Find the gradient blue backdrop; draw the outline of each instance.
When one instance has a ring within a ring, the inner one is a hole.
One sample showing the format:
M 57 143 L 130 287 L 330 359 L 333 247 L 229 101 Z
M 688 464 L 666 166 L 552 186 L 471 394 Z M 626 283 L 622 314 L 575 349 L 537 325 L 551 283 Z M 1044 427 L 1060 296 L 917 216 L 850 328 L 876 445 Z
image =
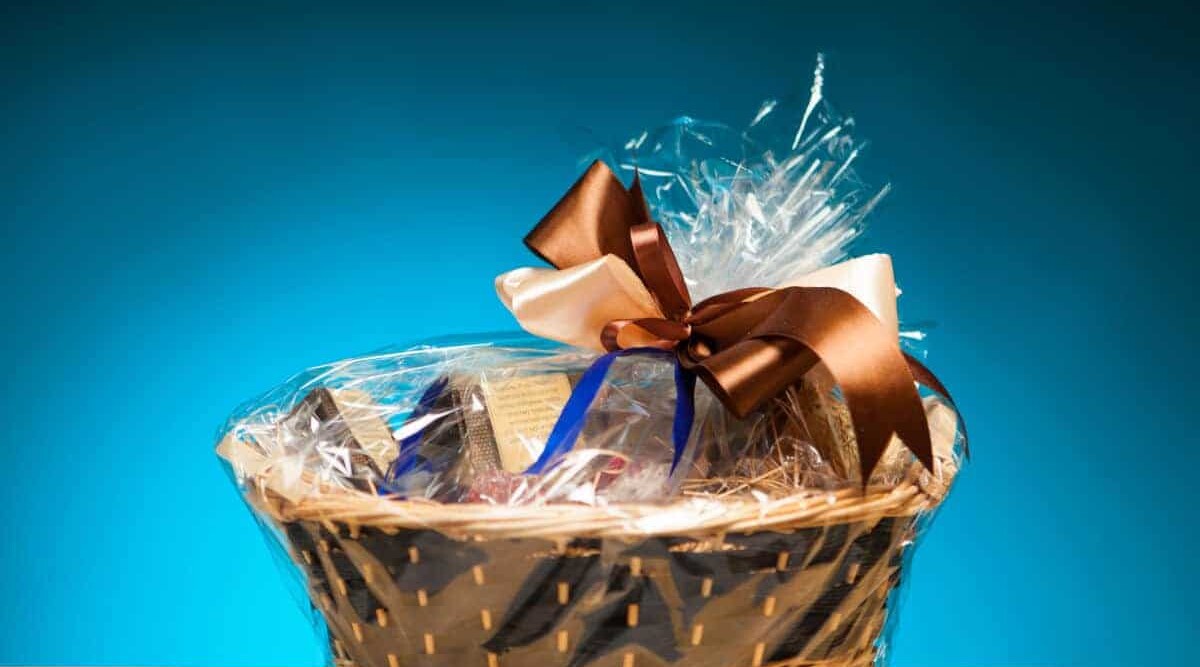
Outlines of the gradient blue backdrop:
M 215 430 L 233 406 L 305 366 L 423 335 L 510 327 L 491 290 L 493 274 L 531 261 L 518 238 L 575 176 L 573 147 L 561 140 L 578 124 L 619 139 L 680 114 L 741 122 L 769 95 L 805 89 L 815 51 L 829 54 L 827 94 L 873 141 L 867 173 L 896 184 L 863 249 L 887 249 L 896 257 L 907 320 L 936 319 L 931 360 L 968 414 L 977 457 L 919 552 L 896 645 L 896 666 L 1188 664 L 1197 629 L 1196 414 L 1197 74 L 1194 21 L 1166 7 L 1039 9 L 1032 5 L 871 7 L 832 1 L 761 6 L 730 2 L 508 6 L 446 2 L 420 7 L 186 2 L 178 6 L 7 4 L 0 11 L 0 285 L 3 289 L 0 587 L 0 663 L 314 665 L 320 656 L 253 523 L 211 453 Z

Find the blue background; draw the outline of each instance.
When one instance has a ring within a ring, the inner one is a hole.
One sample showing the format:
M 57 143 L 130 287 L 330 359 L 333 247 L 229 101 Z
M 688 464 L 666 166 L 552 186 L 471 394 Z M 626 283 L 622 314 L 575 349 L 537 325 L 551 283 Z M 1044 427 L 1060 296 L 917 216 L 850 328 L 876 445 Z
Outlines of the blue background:
M 680 114 L 744 123 L 763 97 L 807 88 L 814 52 L 828 53 L 827 94 L 873 141 L 866 174 L 895 183 L 862 249 L 888 249 L 897 259 L 906 320 L 936 320 L 930 362 L 956 393 L 969 419 L 977 456 L 919 552 L 894 652 L 899 666 L 1186 664 L 1197 628 L 1196 412 L 1197 90 L 1196 26 L 1179 7 L 1039 9 L 1010 2 L 986 6 L 691 2 L 646 4 L 358 6 L 342 2 L 321 9 L 294 4 L 6 5 L 0 11 L 0 274 L 4 363 L 0 571 L 0 663 L 314 665 L 320 656 L 257 531 L 211 452 L 215 430 L 232 407 L 303 367 L 424 335 L 511 327 L 490 286 L 494 273 L 532 261 L 518 239 L 575 176 L 574 125 L 616 140 Z

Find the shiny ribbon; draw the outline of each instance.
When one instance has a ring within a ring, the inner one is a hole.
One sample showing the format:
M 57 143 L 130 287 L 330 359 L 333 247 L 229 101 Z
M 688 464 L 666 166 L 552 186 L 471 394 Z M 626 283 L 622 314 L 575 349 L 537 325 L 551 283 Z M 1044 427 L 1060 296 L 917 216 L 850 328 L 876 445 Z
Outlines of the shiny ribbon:
M 863 480 L 867 479 L 895 434 L 927 469 L 933 470 L 933 453 L 927 419 L 916 385 L 917 381 L 953 400 L 929 370 L 899 349 L 890 259 L 878 254 L 835 265 L 775 288 L 746 288 L 723 293 L 693 304 L 675 256 L 660 225 L 652 221 L 637 178 L 628 190 L 603 163 L 596 161 L 524 239 L 528 248 L 558 269 L 518 269 L 497 277 L 497 293 L 526 331 L 574 345 L 615 352 L 643 348 L 672 351 L 685 373 L 699 377 L 734 416 L 745 417 L 823 362 L 841 390 L 854 427 Z M 542 460 L 561 450 L 564 443 L 551 437 Z

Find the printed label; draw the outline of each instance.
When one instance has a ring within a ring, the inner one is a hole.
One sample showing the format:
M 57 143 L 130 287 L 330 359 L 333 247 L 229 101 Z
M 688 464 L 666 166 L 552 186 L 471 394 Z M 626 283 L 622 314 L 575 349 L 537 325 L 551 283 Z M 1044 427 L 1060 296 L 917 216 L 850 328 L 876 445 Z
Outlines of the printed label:
M 540 456 L 552 429 L 571 392 L 570 381 L 565 373 L 551 373 L 497 380 L 485 379 L 481 384 L 502 467 L 508 472 L 523 472 Z

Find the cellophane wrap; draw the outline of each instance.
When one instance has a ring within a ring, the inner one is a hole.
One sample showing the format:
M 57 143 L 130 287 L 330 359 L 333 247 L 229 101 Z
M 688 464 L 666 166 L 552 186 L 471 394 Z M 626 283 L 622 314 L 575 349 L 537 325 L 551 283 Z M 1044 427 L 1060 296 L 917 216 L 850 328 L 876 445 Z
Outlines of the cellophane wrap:
M 462 337 L 372 354 L 311 369 L 241 410 L 228 424 L 223 441 L 240 479 L 270 466 L 275 487 L 295 500 L 333 488 L 350 488 L 376 494 L 449 503 L 525 504 L 559 502 L 594 504 L 661 500 L 673 496 L 691 468 L 692 444 L 677 464 L 671 430 L 677 405 L 674 364 L 662 357 L 629 356 L 615 361 L 597 395 L 578 421 L 579 434 L 573 448 L 551 461 L 539 475 L 527 472 L 540 456 L 570 394 L 597 355 L 519 333 L 474 339 Z M 703 413 L 713 412 L 709 397 L 699 399 Z
M 896 440 L 867 480 L 861 479 L 852 426 L 835 384 L 822 366 L 745 419 L 735 419 L 703 385 L 683 397 L 678 365 L 668 354 L 633 354 L 617 358 L 601 380 L 587 376 L 601 354 L 521 334 L 445 338 L 356 357 L 309 369 L 237 410 L 220 432 L 218 452 L 310 601 L 304 604 L 323 639 L 332 630 L 330 658 L 371 667 L 408 665 L 686 665 L 698 667 L 779 663 L 839 667 L 882 662 L 904 561 L 933 507 L 829 522 L 802 530 L 670 531 L 670 522 L 689 512 L 721 514 L 725 503 L 758 503 L 764 517 L 798 498 L 825 497 L 830 508 L 859 494 L 910 485 L 940 500 L 958 470 L 964 443 L 956 411 L 942 396 L 923 394 L 937 465 L 925 471 Z M 640 176 L 653 217 L 662 224 L 696 299 L 741 287 L 778 285 L 846 259 L 867 215 L 887 190 L 864 185 L 853 170 L 863 145 L 850 134 L 854 124 L 824 103 L 820 63 L 810 97 L 798 106 L 768 100 L 742 129 L 684 118 L 597 154 L 624 177 Z M 347 492 L 389 503 L 599 509 L 623 536 L 566 539 L 527 533 L 510 540 L 479 540 L 439 528 L 350 526 L 337 520 L 291 519 L 264 508 L 277 501 L 296 506 Z M 595 395 L 581 410 L 566 409 L 583 384 Z M 646 504 L 674 508 L 656 519 Z
M 466 336 L 352 358 L 308 370 L 236 412 L 223 431 L 219 450 L 240 483 L 268 483 L 293 503 L 338 488 L 408 500 L 519 505 L 567 502 L 601 506 L 669 500 L 680 495 L 747 493 L 765 499 L 787 496 L 799 490 L 836 490 L 861 484 L 852 427 L 832 381 L 818 368 L 762 409 L 742 420 L 729 415 L 702 385 L 696 387 L 692 423 L 685 442 L 675 442 L 673 429 L 681 404 L 675 365 L 667 355 L 621 357 L 614 362 L 595 397 L 574 422 L 578 434 L 570 448 L 531 472 L 564 414 L 565 405 L 599 354 L 552 344 L 520 333 L 473 340 Z M 953 409 L 935 395 L 924 398 L 941 470 L 921 472 L 927 484 L 937 484 L 958 469 L 956 447 L 961 445 Z M 913 469 L 912 456 L 895 441 L 869 480 L 876 485 L 896 484 Z
M 602 158 L 628 179 L 638 172 L 652 213 L 665 229 L 694 299 L 698 301 L 721 292 L 751 286 L 773 287 L 850 257 L 852 242 L 862 233 L 865 219 L 890 189 L 864 183 L 854 168 L 867 144 L 853 135 L 854 120 L 838 113 L 823 99 L 823 61 L 819 61 L 810 96 L 803 102 L 770 99 L 763 102 L 745 127 L 681 117 L 658 129 L 642 133 L 616 147 L 593 152 L 588 158 Z

